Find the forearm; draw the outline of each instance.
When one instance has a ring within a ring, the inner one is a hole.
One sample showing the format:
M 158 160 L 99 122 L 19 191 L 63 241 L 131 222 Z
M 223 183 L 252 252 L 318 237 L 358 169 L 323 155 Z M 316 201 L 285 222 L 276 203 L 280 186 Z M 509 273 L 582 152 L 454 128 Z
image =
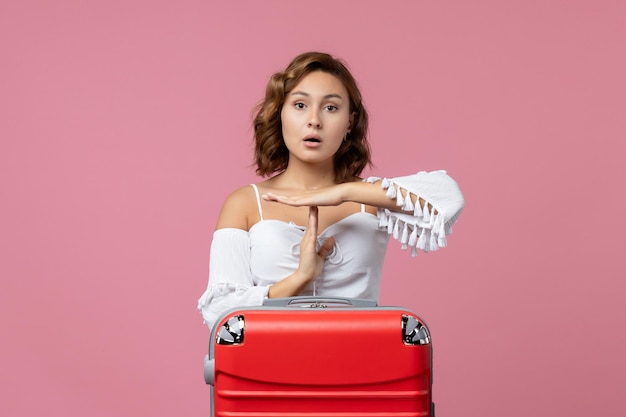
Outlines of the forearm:
M 295 273 L 277 282 L 270 287 L 268 293 L 268 298 L 279 298 L 297 296 L 302 292 L 311 281 L 304 279 L 298 270 Z
M 334 185 L 326 188 L 314 190 L 297 195 L 287 196 L 268 193 L 262 196 L 265 200 L 278 202 L 294 206 L 335 206 L 347 202 L 354 202 L 399 212 L 412 213 L 416 207 L 423 209 L 427 206 L 430 213 L 432 206 L 418 194 L 387 180 L 382 183 L 380 179 L 360 182 L 351 182 Z
M 411 212 L 414 210 L 402 210 L 402 207 L 399 207 L 396 199 L 389 198 L 387 190 L 382 188 L 379 181 L 374 183 L 366 182 L 351 182 L 338 185 L 341 189 L 342 200 L 346 202 L 349 201 L 395 211 L 402 211 Z M 407 193 L 414 207 L 418 203 L 423 210 L 426 203 L 423 199 L 402 189 L 396 185 L 392 185 L 396 189 L 395 193 L 401 193 L 403 200 L 407 198 Z M 428 206 L 429 210 L 432 208 L 429 204 Z

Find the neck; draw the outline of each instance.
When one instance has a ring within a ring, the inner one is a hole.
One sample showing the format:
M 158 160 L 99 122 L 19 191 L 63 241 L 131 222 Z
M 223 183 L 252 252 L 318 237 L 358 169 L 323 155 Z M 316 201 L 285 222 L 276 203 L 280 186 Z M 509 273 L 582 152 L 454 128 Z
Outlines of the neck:
M 280 176 L 282 181 L 290 187 L 305 190 L 311 190 L 328 187 L 335 184 L 335 178 L 334 169 L 331 165 L 323 168 L 321 167 L 301 166 L 298 164 L 289 164 L 287 168 Z

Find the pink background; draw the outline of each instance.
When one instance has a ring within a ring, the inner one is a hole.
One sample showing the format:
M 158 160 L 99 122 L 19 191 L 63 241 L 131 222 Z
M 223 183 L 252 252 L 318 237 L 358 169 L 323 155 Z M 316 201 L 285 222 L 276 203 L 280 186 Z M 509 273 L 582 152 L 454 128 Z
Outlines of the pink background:
M 251 169 L 251 110 L 262 95 L 268 77 L 301 51 L 325 50 L 345 59 L 358 79 L 372 116 L 371 138 L 376 166 L 371 173 L 387 176 L 444 168 L 462 185 L 467 205 L 446 250 L 412 258 L 391 241 L 380 304 L 406 306 L 421 313 L 432 328 L 435 351 L 435 398 L 440 416 L 624 416 L 626 412 L 622 393 L 625 373 L 624 250 L 623 143 L 625 137 L 626 7 L 622 0 L 416 1 L 217 2 L 197 1 L 68 1 L 3 1 L 0 7 L 0 325 L 1 343 L 0 414 L 8 416 L 209 416 L 209 389 L 202 379 L 202 363 L 209 335 L 194 307 L 206 284 L 210 239 L 222 199 L 234 188 L 256 180 Z

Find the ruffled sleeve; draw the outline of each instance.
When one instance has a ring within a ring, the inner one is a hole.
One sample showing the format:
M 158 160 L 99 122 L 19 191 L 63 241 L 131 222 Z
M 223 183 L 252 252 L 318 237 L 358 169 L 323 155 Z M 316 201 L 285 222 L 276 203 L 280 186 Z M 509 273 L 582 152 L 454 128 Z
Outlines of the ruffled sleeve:
M 209 276 L 208 287 L 198 301 L 198 307 L 207 326 L 211 327 L 224 311 L 237 307 L 261 305 L 268 292 L 269 286 L 255 286 L 252 277 L 250 266 L 250 241 L 247 231 L 231 228 L 216 230 L 212 239 L 209 267 Z
M 403 249 L 411 248 L 411 255 L 415 257 L 418 248 L 425 252 L 437 250 L 448 245 L 446 236 L 452 233 L 452 226 L 458 219 L 464 205 L 464 198 L 457 183 L 443 170 L 429 172 L 421 171 L 416 174 L 392 179 L 376 177 L 370 177 L 365 180 L 371 183 L 381 182 L 381 187 L 387 190 L 387 197 L 396 200 L 396 205 L 404 211 L 399 212 L 378 208 L 379 226 L 387 229 L 388 233 L 401 242 Z M 425 201 L 424 209 L 419 205 L 419 198 Z

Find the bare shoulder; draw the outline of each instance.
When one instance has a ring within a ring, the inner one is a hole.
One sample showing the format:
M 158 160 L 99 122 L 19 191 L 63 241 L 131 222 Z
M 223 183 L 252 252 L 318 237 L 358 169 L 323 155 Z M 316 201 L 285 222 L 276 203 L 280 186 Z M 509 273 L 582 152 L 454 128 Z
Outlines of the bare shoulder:
M 237 228 L 248 231 L 251 224 L 250 220 L 251 216 L 257 211 L 256 199 L 254 190 L 250 185 L 246 185 L 237 189 L 227 196 L 222 206 L 221 211 L 216 224 L 216 229 L 231 228 Z

